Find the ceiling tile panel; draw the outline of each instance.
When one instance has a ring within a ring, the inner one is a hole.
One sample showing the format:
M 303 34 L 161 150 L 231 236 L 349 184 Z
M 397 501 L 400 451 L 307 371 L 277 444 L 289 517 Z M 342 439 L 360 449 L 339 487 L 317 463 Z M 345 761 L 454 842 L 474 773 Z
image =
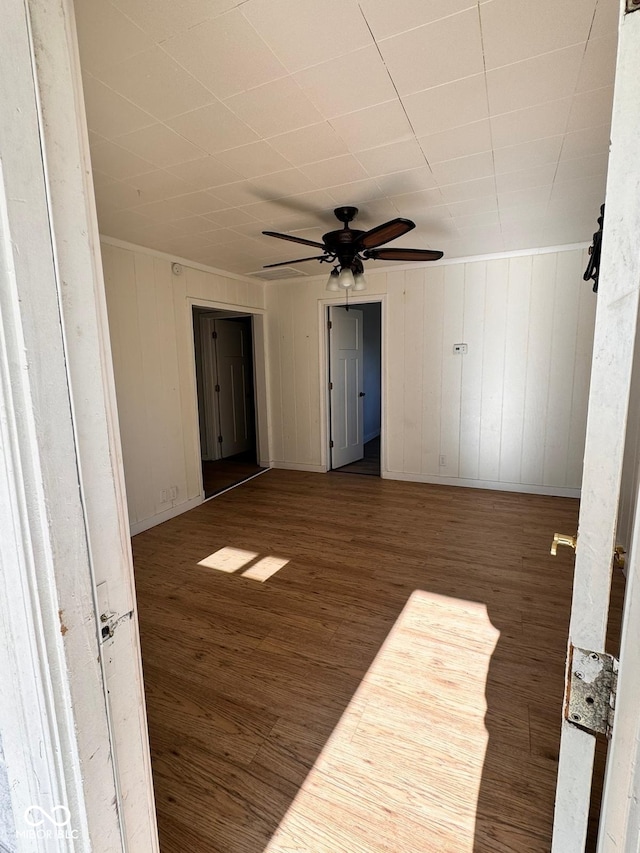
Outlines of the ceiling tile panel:
M 292 72 L 334 59 L 357 49 L 371 44 L 372 38 L 357 3 L 346 0 L 324 0 L 320 3 L 305 0 L 252 0 L 242 5 L 242 13 L 264 40 L 287 69 Z
M 396 142 L 408 140 L 414 137 L 413 131 L 400 102 L 395 100 L 332 119 L 331 124 L 337 133 L 345 142 L 351 151 L 360 151 Z
M 495 169 L 496 174 L 521 170 L 531 169 L 539 166 L 557 163 L 563 142 L 563 136 L 555 136 L 503 148 L 495 149 L 494 154 Z
M 494 115 L 490 118 L 493 144 L 497 149 L 565 133 L 572 102 L 571 97 L 552 101 L 535 106 L 498 115 Z
M 375 46 L 371 45 L 341 57 L 339 62 L 331 61 L 314 66 L 294 74 L 294 78 L 310 100 L 327 119 L 395 99 L 397 95 L 388 72 Z
M 527 3 L 515 3 L 511 0 L 494 0 L 481 6 L 482 35 L 487 69 L 493 69 L 575 44 L 584 44 L 588 38 L 596 4 L 595 0 L 537 0 Z M 544 26 L 539 25 L 544 20 Z
M 572 131 L 605 125 L 610 126 L 613 100 L 613 85 L 577 94 L 573 97 L 567 131 Z
M 484 69 L 479 18 L 476 7 L 382 41 L 378 45 L 400 95 L 406 95 L 481 73 Z
M 404 97 L 402 100 L 414 130 L 418 137 L 437 133 L 485 119 L 489 116 L 487 101 L 485 77 L 481 74 Z
M 280 154 L 296 167 L 309 163 L 342 155 L 348 153 L 347 145 L 344 141 L 335 131 L 329 122 L 325 121 L 308 127 L 275 136 L 269 138 L 269 144 Z
M 158 47 L 155 47 L 101 71 L 99 79 L 144 110 L 162 120 L 199 107 L 214 100 L 212 94 Z
M 218 97 L 223 99 L 286 75 L 286 70 L 251 26 L 239 10 L 233 11 L 198 25 L 162 43 L 164 50 Z
M 465 10 L 476 7 L 476 0 L 395 0 L 391 3 L 387 0 L 361 0 L 360 5 L 363 13 L 376 39 L 381 40 L 408 30 L 414 29 Z
M 301 171 L 313 181 L 318 188 L 325 188 L 355 181 L 368 177 L 364 168 L 353 155 L 349 154 L 306 165 L 301 167 Z
M 558 165 L 554 163 L 523 170 L 510 172 L 496 175 L 496 185 L 499 194 L 508 192 L 517 191 L 539 186 L 549 186 L 553 183 Z
M 584 92 L 613 84 L 617 46 L 617 36 L 613 34 L 598 38 L 590 38 L 585 51 L 576 88 L 576 92 Z
M 507 192 L 499 192 L 498 199 L 499 208 L 501 213 L 512 207 L 524 207 L 529 206 L 533 207 L 547 205 L 551 196 L 552 184 Z
M 87 107 L 87 122 L 89 129 L 107 139 L 112 139 L 117 136 L 136 130 L 154 123 L 156 119 L 127 100 L 97 79 L 86 73 L 83 76 L 83 86 Z
M 491 126 L 488 119 L 484 119 L 463 126 L 420 137 L 419 142 L 430 164 L 466 156 L 490 150 L 492 149 Z
M 105 141 L 91 147 L 91 163 L 97 169 L 103 173 L 117 180 L 129 177 L 153 170 L 154 165 L 111 141 Z
M 173 166 L 167 170 L 180 179 L 187 188 L 193 190 L 207 189 L 236 181 L 242 177 L 239 173 L 212 156 L 208 156 L 198 160 L 191 161 Z
M 408 193 L 417 192 L 426 189 L 430 189 L 436 186 L 436 182 L 435 177 L 429 166 L 423 166 L 418 168 L 381 176 L 376 179 L 377 183 L 384 194 L 389 197 Z
M 331 207 L 349 205 L 365 205 L 381 197 L 381 179 L 367 178 L 337 185 L 328 189 L 327 192 L 332 201 Z
M 285 77 L 250 90 L 227 99 L 225 103 L 235 114 L 255 131 L 263 137 L 268 137 L 294 130 L 320 122 L 323 117 L 309 100 L 295 81 L 290 77 Z M 280 108 L 286 103 L 286 111 Z
M 445 203 L 457 202 L 478 197 L 489 196 L 496 193 L 495 178 L 492 176 L 464 182 L 441 186 L 441 190 Z
M 114 5 L 142 28 L 157 42 L 163 41 L 175 34 L 191 28 L 204 21 L 217 16 L 237 6 L 238 0 L 168 0 L 113 0 Z M 78 0 L 83 4 L 85 0 Z
M 79 49 L 83 69 L 93 72 L 97 72 L 104 68 L 112 66 L 153 46 L 153 38 L 107 0 L 82 0 L 75 4 Z
M 164 167 L 201 158 L 205 152 L 193 145 L 164 124 L 155 124 L 116 138 L 117 144 L 159 167 Z
M 245 178 L 249 178 L 281 171 L 290 168 L 291 164 L 276 151 L 265 141 L 258 141 L 219 153 L 217 157 L 221 162 Z
M 495 115 L 557 100 L 572 95 L 575 89 L 584 51 L 584 45 L 576 45 L 568 48 L 489 71 L 487 75 L 487 87 L 491 114 Z
M 212 154 L 259 140 L 259 135 L 240 119 L 225 105 L 218 100 L 203 107 L 177 116 L 168 120 L 167 124 L 183 137 L 206 152 Z
M 571 159 L 597 154 L 608 154 L 610 145 L 610 126 L 608 124 L 593 128 L 591 128 L 588 134 L 581 130 L 571 132 L 566 134 L 563 144 L 561 158 L 562 160 Z
M 558 165 L 555 177 L 555 181 L 562 182 L 572 180 L 578 180 L 588 183 L 589 179 L 595 176 L 606 176 L 608 167 L 608 153 L 601 153 L 579 158 L 561 160 Z
M 418 142 L 414 138 L 402 142 L 394 143 L 365 151 L 359 152 L 356 156 L 371 177 L 391 174 L 395 172 L 423 167 L 425 163 L 425 156 Z
M 126 182 L 136 189 L 141 203 L 159 200 L 168 197 L 177 195 L 188 191 L 189 187 L 183 180 L 163 170 L 159 169 L 130 178 Z
M 458 183 L 493 176 L 494 168 L 492 151 L 483 152 L 430 165 L 438 185 Z

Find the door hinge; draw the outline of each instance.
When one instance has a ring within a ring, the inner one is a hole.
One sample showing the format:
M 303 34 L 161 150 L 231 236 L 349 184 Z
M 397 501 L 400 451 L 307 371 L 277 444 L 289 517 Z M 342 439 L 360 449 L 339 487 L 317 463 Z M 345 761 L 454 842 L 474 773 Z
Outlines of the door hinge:
M 329 390 L 333 390 L 333 383 L 331 382 L 328 383 Z
M 214 391 L 219 393 L 220 391 L 220 385 L 216 383 Z
M 593 734 L 603 734 L 610 738 L 612 728 L 616 696 L 619 661 L 614 657 L 606 653 L 582 649 L 572 646 L 568 690 L 568 700 L 565 713 L 568 722 Z
M 213 339 L 217 339 L 218 335 L 217 331 L 213 331 L 212 333 L 212 337 Z
M 217 438 L 218 443 L 222 443 L 223 442 L 223 438 L 222 435 L 219 435 Z
M 330 331 L 332 328 L 332 321 L 330 320 L 328 320 L 327 326 Z
M 330 440 L 330 448 L 333 448 L 334 447 L 334 443 L 333 440 Z

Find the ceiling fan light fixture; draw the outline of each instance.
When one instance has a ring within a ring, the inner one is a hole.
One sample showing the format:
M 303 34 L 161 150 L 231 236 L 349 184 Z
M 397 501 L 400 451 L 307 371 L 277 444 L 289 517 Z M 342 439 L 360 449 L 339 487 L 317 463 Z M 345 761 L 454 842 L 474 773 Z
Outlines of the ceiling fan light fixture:
M 353 291 L 362 291 L 366 290 L 367 283 L 363 272 L 359 272 L 354 275 L 354 284 Z
M 337 292 L 341 289 L 338 281 L 339 277 L 339 272 L 338 268 L 333 268 L 328 278 L 326 288 L 327 291 Z
M 347 267 L 341 268 L 338 278 L 339 285 L 341 289 L 349 290 L 355 286 L 355 281 L 353 273 L 351 269 Z

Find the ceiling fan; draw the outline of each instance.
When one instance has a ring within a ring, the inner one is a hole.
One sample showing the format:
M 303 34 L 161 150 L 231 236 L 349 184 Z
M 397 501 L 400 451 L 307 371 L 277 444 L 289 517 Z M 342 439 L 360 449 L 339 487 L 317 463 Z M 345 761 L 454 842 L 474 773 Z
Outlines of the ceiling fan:
M 264 235 L 286 240 L 322 250 L 323 254 L 279 263 L 267 264 L 264 268 L 283 266 L 314 260 L 330 263 L 335 265 L 329 277 L 327 290 L 365 290 L 363 260 L 378 260 L 416 262 L 435 261 L 443 257 L 443 251 L 406 248 L 377 248 L 407 233 L 416 227 L 413 221 L 403 218 L 396 218 L 366 231 L 349 228 L 349 223 L 357 216 L 358 208 L 350 206 L 342 206 L 334 209 L 334 214 L 344 227 L 324 234 L 321 243 L 288 234 L 270 231 L 262 231 Z

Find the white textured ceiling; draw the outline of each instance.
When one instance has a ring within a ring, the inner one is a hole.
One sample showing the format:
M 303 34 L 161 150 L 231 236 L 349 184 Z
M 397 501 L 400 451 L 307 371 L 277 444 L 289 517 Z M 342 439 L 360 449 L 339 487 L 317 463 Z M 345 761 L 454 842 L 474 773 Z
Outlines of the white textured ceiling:
M 595 228 L 606 177 L 619 0 L 199 0 L 76 0 L 76 12 L 101 233 L 238 273 L 252 273 L 268 263 L 314 254 L 302 246 L 261 236 L 262 229 L 284 231 L 315 240 L 338 224 L 331 212 L 336 205 L 357 204 L 361 212 L 354 227 L 367 228 L 399 215 L 414 219 L 418 228 L 391 245 L 441 249 L 452 257 L 589 240 Z M 318 274 L 318 263 L 298 265 L 299 273 Z

